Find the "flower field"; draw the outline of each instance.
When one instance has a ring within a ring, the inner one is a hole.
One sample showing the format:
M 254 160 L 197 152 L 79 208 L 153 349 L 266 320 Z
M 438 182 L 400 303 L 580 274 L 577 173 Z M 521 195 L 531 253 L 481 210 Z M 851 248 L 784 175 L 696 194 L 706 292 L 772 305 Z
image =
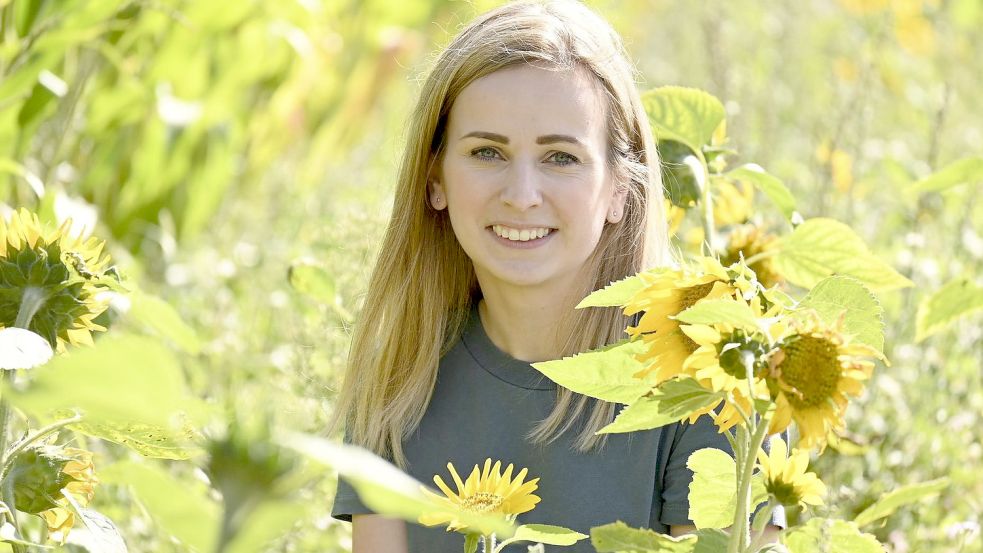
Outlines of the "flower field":
M 388 221 L 409 110 L 435 51 L 475 14 L 500 4 L 498 0 L 0 0 L 0 479 L 0 551 L 40 551 L 38 543 L 69 551 L 350 552 L 350 526 L 329 516 L 339 473 L 361 490 L 379 484 L 378 503 L 402 508 L 402 517 L 461 530 L 464 546 L 521 541 L 568 545 L 589 536 L 536 525 L 513 527 L 515 516 L 535 508 L 537 469 L 492 459 L 481 467 L 450 467 L 430 494 L 413 495 L 403 474 L 368 470 L 378 460 L 325 434 L 375 254 Z M 606 432 L 625 432 L 695 416 L 708 416 L 740 446 L 728 474 L 733 504 L 698 503 L 690 515 L 704 533 L 671 549 L 753 551 L 753 522 L 730 540 L 720 530 L 758 507 L 784 505 L 792 528 L 782 541 L 792 551 L 983 552 L 983 279 L 983 105 L 976 82 L 983 73 L 983 5 L 977 0 L 848 0 L 691 2 L 591 0 L 626 40 L 662 159 L 668 221 L 683 268 L 641 274 L 588 297 L 584 306 L 618 306 L 641 316 L 618 349 L 535 367 L 573 391 L 629 405 Z M 659 539 L 611 524 L 588 533 L 597 550 L 628 534 L 660 551 Z M 705 454 L 690 459 L 698 476 L 718 471 L 721 460 Z M 595 380 L 568 381 L 587 361 L 599 365 Z M 766 433 L 784 431 L 787 439 L 759 452 Z

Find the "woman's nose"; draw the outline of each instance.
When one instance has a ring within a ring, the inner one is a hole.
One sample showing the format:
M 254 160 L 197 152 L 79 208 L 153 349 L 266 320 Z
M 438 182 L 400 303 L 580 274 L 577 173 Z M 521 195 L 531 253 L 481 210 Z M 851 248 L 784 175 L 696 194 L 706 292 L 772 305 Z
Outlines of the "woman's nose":
M 502 193 L 502 202 L 520 211 L 527 210 L 542 203 L 542 197 L 539 179 L 533 162 L 527 163 L 515 163 L 506 176 L 507 180 Z

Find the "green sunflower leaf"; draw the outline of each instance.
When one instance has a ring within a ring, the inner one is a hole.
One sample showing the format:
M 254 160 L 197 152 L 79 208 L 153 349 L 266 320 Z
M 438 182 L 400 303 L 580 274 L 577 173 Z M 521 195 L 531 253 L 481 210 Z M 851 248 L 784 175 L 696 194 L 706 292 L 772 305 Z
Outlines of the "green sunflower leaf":
M 377 514 L 399 518 L 416 523 L 421 515 L 446 512 L 471 529 L 479 529 L 484 534 L 494 533 L 500 538 L 507 539 L 514 534 L 516 527 L 502 517 L 476 514 L 462 510 L 457 510 L 423 492 L 424 485 L 390 463 L 364 449 L 346 444 L 335 443 L 319 437 L 295 433 L 288 433 L 276 439 L 280 444 L 304 454 L 312 459 L 329 466 L 353 486 L 364 504 Z
M 131 487 L 140 503 L 144 505 L 159 527 L 182 542 L 198 551 L 214 551 L 221 519 L 221 505 L 209 497 L 207 486 L 192 479 L 178 479 L 158 463 L 148 462 L 122 461 L 99 469 L 99 479 L 105 483 Z
M 127 447 L 145 457 L 176 460 L 187 460 L 202 454 L 203 450 L 194 444 L 196 432 L 190 427 L 178 432 L 165 427 L 134 422 L 107 421 L 101 422 L 83 422 L 70 425 L 71 429 L 86 435 L 110 441 Z
M 533 363 L 534 368 L 559 385 L 577 393 L 615 403 L 631 403 L 650 391 L 654 384 L 653 380 L 636 379 L 633 375 L 643 369 L 643 364 L 636 360 L 636 356 L 644 352 L 647 346 L 642 340 L 631 341 L 625 340 L 603 348 L 552 361 Z
M 747 181 L 764 193 L 787 219 L 791 219 L 796 208 L 796 201 L 793 195 L 780 179 L 766 172 L 763 168 L 756 164 L 747 164 L 727 172 L 726 176 L 733 179 Z
M 725 528 L 733 525 L 735 515 L 737 499 L 736 466 L 734 459 L 726 452 L 713 448 L 705 448 L 693 452 L 687 461 L 687 466 L 694 474 L 689 490 L 690 518 L 698 528 Z M 751 488 L 751 506 L 752 510 L 768 498 L 761 475 L 755 475 L 752 480 Z
M 621 521 L 591 528 L 591 542 L 598 553 L 692 553 L 697 551 L 697 537 L 690 535 L 678 537 L 673 537 L 658 533 L 650 529 L 639 529 L 630 527 Z
M 725 323 L 752 331 L 759 330 L 758 322 L 750 307 L 746 303 L 725 299 L 711 299 L 699 301 L 691 307 L 671 318 L 674 318 L 684 323 L 710 325 L 716 323 Z
M 844 323 L 844 330 L 857 341 L 875 348 L 879 351 L 883 351 L 884 337 L 883 310 L 877 298 L 859 281 L 851 277 L 835 276 L 821 280 L 800 303 L 800 307 L 816 311 L 825 322 L 832 323 L 842 316 Z
M 117 334 L 104 337 L 92 348 L 74 348 L 66 354 L 54 357 L 42 370 L 35 371 L 34 377 L 26 388 L 14 388 L 8 384 L 2 392 L 15 406 L 38 418 L 49 419 L 52 413 L 62 409 L 78 409 L 85 417 L 86 422 L 126 421 L 169 428 L 173 414 L 183 412 L 194 421 L 205 415 L 205 405 L 188 394 L 180 364 L 171 351 L 157 341 L 146 337 Z
M 813 553 L 819 551 L 826 553 L 883 553 L 884 549 L 874 536 L 861 532 L 855 522 L 818 518 L 812 518 L 805 524 L 781 533 L 781 542 L 789 548 L 790 553 Z
M 654 428 L 679 421 L 690 416 L 693 412 L 713 404 L 724 397 L 723 393 L 711 391 L 699 385 L 698 381 L 688 378 L 680 378 L 667 381 L 653 390 L 651 394 L 641 397 L 623 409 L 612 423 L 601 429 L 598 434 L 629 432 Z
M 703 90 L 674 86 L 664 86 L 642 93 L 642 102 L 647 113 L 655 135 L 658 140 L 676 140 L 687 145 L 695 152 L 700 152 L 703 146 L 709 143 L 714 131 L 725 118 L 726 114 L 723 104 L 715 97 Z
M 536 524 L 518 526 L 512 538 L 500 542 L 499 546 L 504 546 L 508 544 L 520 541 L 539 543 L 546 545 L 565 546 L 572 545 L 581 540 L 588 538 L 588 536 L 563 527 L 550 525 Z
M 644 287 L 644 283 L 639 275 L 635 275 L 618 281 L 613 282 L 604 288 L 594 291 L 582 300 L 576 307 L 577 309 L 589 307 L 605 307 L 622 306 L 626 305 L 633 296 Z
M 935 495 L 950 486 L 951 482 L 949 478 L 941 478 L 933 480 L 906 485 L 885 494 L 855 517 L 853 521 L 859 528 L 891 515 L 901 507 L 915 502 L 927 497 Z
M 938 171 L 912 184 L 909 190 L 916 192 L 935 192 L 944 190 L 958 185 L 983 183 L 983 156 L 974 156 L 961 159 L 950 164 Z
M 184 351 L 193 355 L 199 353 L 202 346 L 196 332 L 184 322 L 176 310 L 169 304 L 161 298 L 145 293 L 137 291 L 128 295 L 130 302 L 130 308 L 127 312 L 127 318 L 136 322 L 148 328 L 156 334 L 166 339 Z
M 920 341 L 945 328 L 948 324 L 983 308 L 983 287 L 979 286 L 969 278 L 963 277 L 950 282 L 934 293 L 923 298 L 919 305 L 916 320 L 916 341 Z
M 914 284 L 874 255 L 859 236 L 845 224 L 829 218 L 813 218 L 802 223 L 791 233 L 778 240 L 776 246 L 778 252 L 773 258 L 774 268 L 791 283 L 810 289 L 823 279 L 832 275 L 843 275 L 852 276 L 874 290 L 888 290 L 910 286 Z

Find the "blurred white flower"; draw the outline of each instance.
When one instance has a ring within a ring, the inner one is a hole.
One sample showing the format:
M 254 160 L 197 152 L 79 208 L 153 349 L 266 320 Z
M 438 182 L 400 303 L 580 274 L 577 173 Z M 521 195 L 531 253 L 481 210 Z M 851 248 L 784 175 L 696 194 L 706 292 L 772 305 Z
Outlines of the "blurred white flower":
M 176 127 L 185 127 L 190 125 L 199 119 L 203 112 L 203 105 L 199 102 L 182 100 L 174 96 L 169 83 L 161 83 L 156 87 L 157 101 L 157 110 L 158 114 L 163 121 L 169 125 Z
M 55 196 L 54 207 L 55 216 L 59 225 L 68 219 L 72 221 L 69 233 L 85 238 L 90 237 L 95 228 L 98 220 L 98 209 L 93 205 L 88 203 L 83 199 L 70 196 L 59 191 Z

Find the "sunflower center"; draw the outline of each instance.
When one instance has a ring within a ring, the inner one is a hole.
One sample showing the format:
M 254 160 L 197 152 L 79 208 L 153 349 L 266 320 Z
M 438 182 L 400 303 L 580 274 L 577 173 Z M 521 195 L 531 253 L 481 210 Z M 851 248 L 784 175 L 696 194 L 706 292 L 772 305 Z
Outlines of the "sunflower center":
M 837 346 L 824 338 L 806 335 L 797 335 L 788 340 L 782 347 L 785 357 L 777 367 L 782 381 L 792 389 L 792 394 L 787 394 L 790 404 L 797 409 L 815 407 L 828 401 L 836 391 L 841 375 L 841 365 L 837 358 Z
M 503 502 L 503 498 L 497 494 L 486 492 L 479 492 L 463 499 L 462 504 L 463 509 L 475 513 L 485 513 L 493 511 L 499 507 Z
M 682 289 L 679 302 L 680 306 L 679 313 L 693 306 L 698 301 L 708 295 L 712 289 L 715 281 L 707 283 L 694 286 Z
M 768 480 L 766 487 L 768 492 L 774 495 L 781 504 L 789 506 L 793 506 L 799 503 L 802 499 L 802 495 L 799 489 L 792 483 L 786 482 L 779 480 Z

